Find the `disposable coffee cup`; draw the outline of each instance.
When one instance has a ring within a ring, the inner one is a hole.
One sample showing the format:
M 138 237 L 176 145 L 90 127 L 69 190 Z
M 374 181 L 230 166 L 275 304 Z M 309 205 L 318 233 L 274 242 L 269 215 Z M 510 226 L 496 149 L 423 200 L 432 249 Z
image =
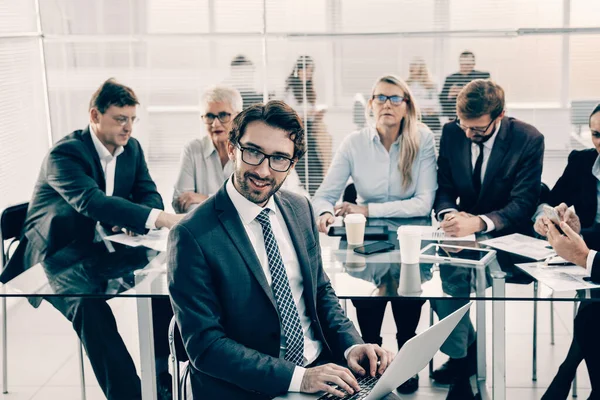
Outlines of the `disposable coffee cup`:
M 365 256 L 358 254 L 354 252 L 354 248 L 358 247 L 360 245 L 349 245 L 347 249 L 346 248 L 345 261 L 344 266 L 348 269 L 357 272 L 361 271 L 366 269 L 366 260 Z
M 346 228 L 346 232 L 347 240 L 348 245 L 361 245 L 364 241 L 364 237 L 366 221 L 366 217 L 361 214 L 347 214 L 344 219 L 344 223 Z
M 410 264 L 402 263 L 400 268 L 400 276 L 398 290 L 398 295 L 403 296 L 419 296 L 422 292 L 421 283 L 420 268 L 420 264 Z
M 421 245 L 421 227 L 412 225 L 403 225 L 398 228 L 397 232 L 400 248 L 401 262 L 407 264 L 419 264 Z

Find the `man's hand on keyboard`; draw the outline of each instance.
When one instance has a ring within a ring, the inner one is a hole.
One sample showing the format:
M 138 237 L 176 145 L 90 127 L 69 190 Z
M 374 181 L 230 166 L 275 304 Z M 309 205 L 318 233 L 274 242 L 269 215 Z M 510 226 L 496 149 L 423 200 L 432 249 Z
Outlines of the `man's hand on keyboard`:
M 368 365 L 370 375 L 374 377 L 377 373 L 382 374 L 390 364 L 394 357 L 393 353 L 374 344 L 363 344 L 352 348 L 347 358 L 349 368 L 353 371 L 363 377 L 367 372 L 363 367 Z
M 320 366 L 306 369 L 301 385 L 300 392 L 307 393 L 327 392 L 339 397 L 344 397 L 346 394 L 331 385 L 336 385 L 340 388 L 351 394 L 360 391 L 360 387 L 356 379 L 348 369 L 331 363 Z

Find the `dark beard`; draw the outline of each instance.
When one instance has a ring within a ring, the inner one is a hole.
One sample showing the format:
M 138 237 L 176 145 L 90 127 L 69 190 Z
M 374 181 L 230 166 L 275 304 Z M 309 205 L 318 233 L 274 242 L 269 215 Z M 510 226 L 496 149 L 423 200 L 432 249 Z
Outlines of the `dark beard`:
M 267 179 L 263 179 L 250 172 L 246 172 L 241 176 L 241 172 L 236 170 L 234 174 L 235 181 L 237 184 L 240 192 L 245 198 L 254 203 L 259 205 L 264 204 L 278 191 L 286 179 L 284 179 L 278 183 L 273 178 Z M 259 182 L 267 182 L 270 186 L 271 190 L 264 194 L 252 190 L 248 181 L 250 177 Z
M 474 143 L 479 144 L 481 143 L 482 144 L 488 141 L 494 134 L 496 130 L 497 126 L 495 123 L 494 126 L 490 134 L 485 136 L 479 135 L 474 135 L 470 140 Z

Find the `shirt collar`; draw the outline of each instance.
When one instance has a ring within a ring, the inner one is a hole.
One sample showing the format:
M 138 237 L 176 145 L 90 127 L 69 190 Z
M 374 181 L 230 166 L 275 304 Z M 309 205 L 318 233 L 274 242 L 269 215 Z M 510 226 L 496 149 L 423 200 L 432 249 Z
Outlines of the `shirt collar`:
M 492 149 L 496 138 L 501 126 L 501 121 L 500 121 L 491 137 L 487 141 L 483 143 L 483 146 L 490 150 Z M 472 143 L 473 145 L 477 145 L 477 143 L 473 142 Z
M 372 126 L 371 128 L 370 126 L 370 138 L 372 141 L 381 142 L 381 140 L 377 131 L 376 127 Z M 397 144 L 399 144 L 402 138 L 402 134 L 400 134 L 396 140 L 392 143 L 392 145 Z
M 92 140 L 95 148 L 99 156 L 100 160 L 109 161 L 123 153 L 125 147 L 121 146 L 118 146 L 115 151 L 115 153 L 113 156 L 110 152 L 99 139 L 96 134 L 93 128 L 90 123 L 89 128 Z
M 596 159 L 592 167 L 592 173 L 599 181 L 600 179 L 600 154 Z
M 270 212 L 276 213 L 276 206 L 272 195 L 267 204 L 264 208 L 250 201 L 237 191 L 233 183 L 234 176 L 231 175 L 226 184 L 226 190 L 233 204 L 241 218 L 244 225 L 248 225 L 256 219 L 256 218 L 265 208 L 270 210 Z
M 207 135 L 202 138 L 204 142 L 203 151 L 203 155 L 205 159 L 209 158 L 212 154 L 217 152 L 217 151 L 211 138 Z

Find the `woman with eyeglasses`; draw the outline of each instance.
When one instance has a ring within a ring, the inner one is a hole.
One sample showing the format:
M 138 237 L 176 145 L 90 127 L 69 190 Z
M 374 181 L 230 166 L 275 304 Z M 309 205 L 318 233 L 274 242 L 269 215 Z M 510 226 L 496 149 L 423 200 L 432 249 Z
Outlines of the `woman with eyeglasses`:
M 407 84 L 396 76 L 388 75 L 380 78 L 376 81 L 365 111 L 370 125 L 347 136 L 336 151 L 325 179 L 313 198 L 313 203 L 318 220 L 318 230 L 325 233 L 337 216 L 357 213 L 374 218 L 399 218 L 426 217 L 430 215 L 437 187 L 435 147 L 433 134 L 425 125 L 419 122 L 419 109 Z M 366 301 L 354 301 L 363 338 L 366 342 L 381 344 L 380 331 L 387 300 L 370 300 Z M 399 348 L 414 335 L 420 316 L 422 301 L 404 300 L 391 302 L 398 332 L 397 339 Z M 354 181 L 357 197 L 357 204 L 346 202 L 336 205 L 350 178 Z M 418 377 L 414 377 L 400 387 L 401 393 L 413 393 L 418 387 Z
M 600 230 L 600 106 L 599 103 L 590 114 L 589 123 L 594 148 L 572 151 L 569 156 L 567 165 L 562 175 L 544 201 L 555 209 L 560 217 L 577 232 L 581 234 L 590 247 Z M 542 398 L 544 400 L 567 398 L 576 372 L 579 365 L 584 358 L 584 354 L 574 338 L 565 360 L 561 365 L 551 384 Z M 546 225 L 550 223 L 544 213 L 543 204 L 538 207 L 535 218 L 534 230 L 543 237 L 547 235 Z M 586 303 L 582 303 L 581 310 Z
M 207 135 L 190 141 L 184 148 L 181 158 L 179 172 L 174 189 L 172 205 L 176 213 L 185 213 L 191 211 L 219 189 L 225 181 L 233 172 L 233 163 L 228 159 L 227 148 L 228 138 L 233 119 L 242 109 L 243 101 L 239 91 L 231 87 L 223 85 L 208 87 L 201 97 L 202 119 L 205 125 Z M 284 184 L 283 188 L 300 194 L 307 195 L 301 186 L 297 175 L 293 170 Z

